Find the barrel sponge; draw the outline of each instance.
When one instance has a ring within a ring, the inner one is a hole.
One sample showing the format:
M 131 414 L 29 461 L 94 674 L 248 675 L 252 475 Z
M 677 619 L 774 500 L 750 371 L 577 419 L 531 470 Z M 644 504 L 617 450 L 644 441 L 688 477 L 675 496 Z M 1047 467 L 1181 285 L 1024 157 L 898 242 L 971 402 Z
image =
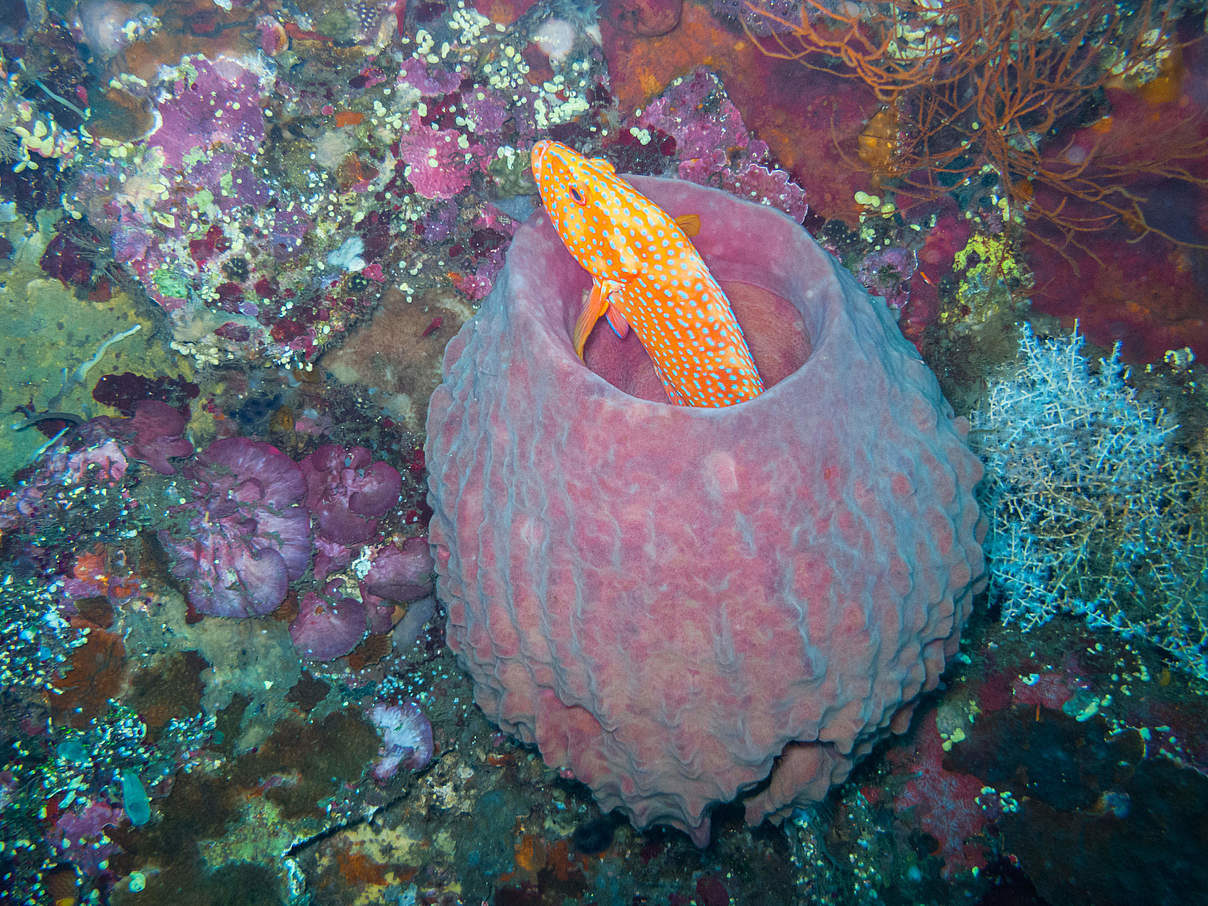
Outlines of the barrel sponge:
M 637 827 L 670 824 L 706 845 L 713 805 L 741 798 L 751 825 L 822 798 L 881 737 L 904 730 L 920 694 L 935 687 L 983 581 L 982 524 L 972 491 L 983 471 L 933 377 L 881 301 L 871 297 L 795 223 L 776 211 L 689 183 L 633 177 L 635 186 L 674 215 L 699 214 L 703 229 L 693 240 L 730 298 L 768 389 L 753 401 L 718 409 L 670 406 L 639 341 L 597 328 L 580 362 L 569 337 L 590 278 L 568 254 L 541 212 L 517 232 L 495 290 L 445 350 L 443 382 L 429 404 L 426 449 L 438 594 L 448 609 L 448 642 L 474 681 L 476 701 L 489 718 L 590 787 L 603 810 L 622 809 Z

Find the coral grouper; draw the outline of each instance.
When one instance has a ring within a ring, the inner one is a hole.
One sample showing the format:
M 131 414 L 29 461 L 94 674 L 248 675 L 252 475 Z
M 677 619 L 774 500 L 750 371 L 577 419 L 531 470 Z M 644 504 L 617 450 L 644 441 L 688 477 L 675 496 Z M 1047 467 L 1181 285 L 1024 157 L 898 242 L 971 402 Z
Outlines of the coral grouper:
M 728 299 L 677 222 L 617 175 L 611 165 L 601 159 L 587 159 L 564 145 L 549 140 L 537 142 L 532 151 L 532 170 L 549 216 L 568 250 L 593 276 L 592 288 L 574 329 L 574 345 L 579 354 L 594 324 L 603 314 L 621 339 L 632 324 L 673 404 L 723 407 L 755 397 L 765 388 Z
M 603 809 L 621 808 L 637 825 L 670 824 L 707 843 L 712 806 L 739 797 L 752 824 L 823 797 L 884 734 L 903 730 L 920 695 L 936 685 L 983 579 L 980 520 L 972 491 L 982 472 L 934 379 L 881 301 L 872 299 L 795 223 L 775 211 L 688 183 L 634 177 L 633 184 L 672 216 L 699 215 L 698 249 L 732 304 L 767 389 L 739 406 L 670 406 L 649 356 L 635 337 L 595 330 L 579 359 L 571 337 L 591 277 L 567 252 L 549 218 L 539 213 L 517 232 L 494 292 L 445 350 L 444 381 L 430 400 L 427 447 L 438 593 L 448 608 L 448 640 L 474 681 L 476 700 L 490 718 L 590 787 Z

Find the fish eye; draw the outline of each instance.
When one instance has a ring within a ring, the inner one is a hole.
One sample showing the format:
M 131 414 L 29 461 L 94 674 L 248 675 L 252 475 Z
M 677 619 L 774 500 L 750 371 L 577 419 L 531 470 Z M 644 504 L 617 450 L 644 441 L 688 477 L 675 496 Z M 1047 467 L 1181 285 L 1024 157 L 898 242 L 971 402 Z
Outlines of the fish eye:
M 574 202 L 579 205 L 585 205 L 585 197 L 576 185 L 571 184 L 568 189 L 571 197 Z

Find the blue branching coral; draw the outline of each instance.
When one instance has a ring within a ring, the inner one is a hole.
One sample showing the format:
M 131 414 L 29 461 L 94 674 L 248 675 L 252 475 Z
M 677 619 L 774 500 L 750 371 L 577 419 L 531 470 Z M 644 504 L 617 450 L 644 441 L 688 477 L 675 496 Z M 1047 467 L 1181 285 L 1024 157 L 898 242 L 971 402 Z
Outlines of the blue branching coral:
M 1204 457 L 1184 453 L 1171 440 L 1176 429 L 1165 413 L 1139 399 L 1117 349 L 1095 369 L 1082 352 L 1082 336 L 1038 340 L 1025 325 L 1016 363 L 990 385 L 982 410 L 974 415 L 973 443 L 986 462 L 987 476 L 980 494 L 991 524 L 985 547 L 991 567 L 991 600 L 1001 606 L 1004 622 L 1019 624 L 1025 631 L 1061 613 L 1081 614 L 1092 626 L 1112 628 L 1128 636 L 1146 639 L 1165 649 L 1180 666 L 1208 680 L 1208 516 L 1202 504 L 1208 470 Z

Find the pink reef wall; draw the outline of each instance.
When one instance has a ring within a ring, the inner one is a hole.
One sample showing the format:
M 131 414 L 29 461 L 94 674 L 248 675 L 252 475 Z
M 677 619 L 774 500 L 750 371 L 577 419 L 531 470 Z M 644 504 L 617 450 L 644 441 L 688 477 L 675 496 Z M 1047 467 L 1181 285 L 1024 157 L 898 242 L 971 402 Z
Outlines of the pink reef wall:
M 621 342 L 604 326 L 591 337 L 586 366 L 575 357 L 569 337 L 588 279 L 539 213 L 517 233 L 495 291 L 445 351 L 444 382 L 431 399 L 426 450 L 439 596 L 448 608 L 448 640 L 475 683 L 477 702 L 491 719 L 589 786 L 603 809 L 621 808 L 637 826 L 672 824 L 706 844 L 712 805 L 742 797 L 751 824 L 823 797 L 886 732 L 904 730 L 919 694 L 935 687 L 982 581 L 981 528 L 972 490 L 982 471 L 933 376 L 880 302 L 874 302 L 799 226 L 775 211 L 684 182 L 634 178 L 634 184 L 673 214 L 698 213 L 703 227 L 695 242 L 730 296 L 769 389 L 754 401 L 722 410 L 667 405 L 647 357 L 632 334 Z

